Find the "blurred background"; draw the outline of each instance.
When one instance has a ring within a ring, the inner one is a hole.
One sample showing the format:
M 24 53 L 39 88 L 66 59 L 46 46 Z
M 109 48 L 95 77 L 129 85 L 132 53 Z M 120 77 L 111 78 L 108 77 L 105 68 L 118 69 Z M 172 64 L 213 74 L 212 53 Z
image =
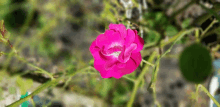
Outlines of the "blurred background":
M 219 23 L 213 20 L 218 19 L 220 6 L 220 0 L 0 0 L 0 18 L 1 22 L 0 63 L 0 107 L 3 107 L 16 101 L 27 92 L 33 92 L 36 88 L 51 79 L 48 75 L 39 71 L 39 67 L 55 76 L 68 73 L 73 73 L 81 69 L 93 64 L 93 58 L 90 53 L 89 48 L 92 42 L 100 33 L 104 33 L 110 23 L 123 23 L 127 28 L 136 29 L 141 37 L 145 40 L 145 46 L 142 52 L 142 58 L 147 59 L 157 48 L 161 41 L 168 43 L 162 47 L 161 52 L 165 52 L 171 45 L 170 40 L 181 31 L 197 27 L 204 30 L 212 24 L 205 34 L 199 33 L 203 35 L 200 42 L 209 49 L 213 59 L 220 58 L 219 47 Z M 113 78 L 105 79 L 101 78 L 100 73 L 80 73 L 54 86 L 48 88 L 33 97 L 29 102 L 29 106 L 44 107 L 42 106 L 59 107 L 124 107 L 129 100 L 134 84 L 130 81 L 124 78 L 117 79 Z M 190 107 L 194 106 L 201 107 L 208 107 L 209 103 L 209 97 L 203 92 L 199 92 L 199 97 L 197 103 L 193 100 L 195 96 L 195 84 L 186 81 L 179 70 L 178 59 L 183 48 L 196 41 L 195 33 L 189 33 L 176 43 L 170 53 L 169 53 L 161 59 L 156 86 L 156 93 L 158 102 L 164 107 Z M 153 68 L 150 68 L 145 75 L 142 85 L 138 89 L 134 102 L 133 107 L 154 107 L 153 95 L 146 90 L 151 80 Z M 128 75 L 132 78 L 136 78 L 144 68 L 139 67 L 136 71 Z M 211 76 L 209 74 L 202 84 L 208 89 Z M 93 70 L 87 71 L 99 72 Z

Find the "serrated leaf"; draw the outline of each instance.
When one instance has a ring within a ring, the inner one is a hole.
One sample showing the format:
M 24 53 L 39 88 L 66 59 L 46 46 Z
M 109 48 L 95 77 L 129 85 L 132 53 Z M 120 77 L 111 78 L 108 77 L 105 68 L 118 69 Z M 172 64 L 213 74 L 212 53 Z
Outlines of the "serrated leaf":
M 186 19 L 182 22 L 181 26 L 183 29 L 187 28 L 190 24 L 190 19 L 188 19 L 190 18 Z
M 166 28 L 165 34 L 167 34 L 165 35 L 171 37 L 177 34 L 178 32 L 177 28 L 171 25 L 168 25 Z

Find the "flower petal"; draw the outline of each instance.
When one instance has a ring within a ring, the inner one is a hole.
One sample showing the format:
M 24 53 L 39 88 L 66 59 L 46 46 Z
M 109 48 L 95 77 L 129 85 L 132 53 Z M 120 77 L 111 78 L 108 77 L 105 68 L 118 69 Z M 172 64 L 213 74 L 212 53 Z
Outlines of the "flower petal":
M 132 30 L 135 32 L 135 38 L 134 43 L 138 44 L 137 45 L 137 48 L 132 52 L 136 53 L 134 52 L 139 52 L 143 49 L 144 45 L 144 41 L 138 34 L 136 30 Z
M 105 50 L 110 48 L 111 47 L 116 46 L 114 45 L 119 46 L 123 46 L 124 42 L 124 41 L 120 35 L 119 32 L 116 32 L 112 30 L 107 30 L 106 29 L 105 34 L 101 34 L 97 37 L 96 42 L 97 46 L 102 49 L 103 49 L 103 46 Z
M 96 44 L 96 40 L 94 40 L 91 45 L 89 49 L 91 53 L 93 56 L 94 58 L 95 53 L 97 53 L 100 49 Z
M 117 65 L 117 67 L 122 68 L 124 68 L 126 65 L 126 63 L 124 63 L 118 62 Z
M 97 54 L 95 58 L 93 59 L 95 59 L 94 62 L 94 68 L 98 71 L 99 71 L 103 79 L 104 78 L 110 78 L 112 74 L 111 73 L 111 72 L 106 70 L 105 68 L 106 60 L 104 60 L 100 55 L 102 54 Z
M 115 52 L 119 52 L 123 50 L 124 49 L 120 46 L 116 46 L 114 47 L 107 49 L 109 50 L 105 50 L 103 49 L 102 51 L 103 55 L 107 55 L 106 56 L 110 55 Z
M 110 29 L 120 32 L 121 36 L 124 38 L 126 38 L 127 35 L 126 28 L 123 24 L 111 24 L 109 25 L 109 29 Z
M 142 59 L 140 52 L 136 52 L 138 53 L 132 53 L 131 58 L 126 62 L 126 66 L 122 68 L 121 67 L 116 74 L 114 71 L 113 75 L 115 76 L 112 76 L 118 79 L 122 77 L 124 75 L 129 74 L 135 71 L 140 64 Z
M 130 29 L 127 29 L 127 35 L 125 41 L 125 46 L 127 47 L 131 45 L 131 43 L 133 43 L 135 39 L 135 35 L 136 36 L 134 31 Z
M 137 48 L 137 44 L 133 43 L 132 44 L 121 52 L 118 58 L 119 61 L 123 63 L 126 63 L 129 59 L 131 55 L 132 52 Z
M 117 65 L 118 60 L 115 58 L 113 58 L 109 60 L 105 63 L 105 69 L 108 70 L 112 69 L 115 65 Z

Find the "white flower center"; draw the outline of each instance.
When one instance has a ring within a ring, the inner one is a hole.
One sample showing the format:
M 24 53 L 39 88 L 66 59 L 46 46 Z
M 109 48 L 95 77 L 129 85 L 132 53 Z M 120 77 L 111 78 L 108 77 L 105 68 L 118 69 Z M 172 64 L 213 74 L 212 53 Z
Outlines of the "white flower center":
M 113 52 L 111 55 L 115 56 L 114 57 L 118 58 L 118 57 L 121 52 L 122 51 L 116 51 L 118 52 Z

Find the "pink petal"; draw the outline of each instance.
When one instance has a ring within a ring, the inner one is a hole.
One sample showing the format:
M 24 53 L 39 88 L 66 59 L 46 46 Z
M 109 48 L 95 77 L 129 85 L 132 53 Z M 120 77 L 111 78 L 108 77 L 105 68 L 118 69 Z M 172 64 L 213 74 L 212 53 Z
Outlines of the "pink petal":
M 130 29 L 127 29 L 127 35 L 125 41 L 125 46 L 127 47 L 131 45 L 131 43 L 133 43 L 135 39 L 135 35 L 136 36 L 134 31 Z
M 106 60 L 104 59 L 100 56 L 102 54 L 96 54 L 96 56 L 94 62 L 94 68 L 98 71 L 99 71 L 103 79 L 104 78 L 110 78 L 112 74 L 111 73 L 111 72 L 106 70 L 105 68 Z
M 117 65 L 117 67 L 122 68 L 124 68 L 126 65 L 126 63 L 124 63 L 118 62 Z
M 105 69 L 108 70 L 112 69 L 117 63 L 119 61 L 115 58 L 113 58 L 109 60 L 105 63 Z
M 118 72 L 114 72 L 113 75 L 115 76 L 112 76 L 118 79 L 122 77 L 124 75 L 129 74 L 135 71 L 140 64 L 142 59 L 140 52 L 136 52 L 138 53 L 132 53 L 131 58 L 126 62 L 126 66 L 123 68 L 119 68 L 118 66 Z
M 91 45 L 89 49 L 91 53 L 93 56 L 94 58 L 94 54 L 100 50 L 99 48 L 96 44 L 96 40 L 94 40 Z
M 129 60 L 130 57 L 132 52 L 137 48 L 137 44 L 133 43 L 131 45 L 121 52 L 118 58 L 120 62 L 125 63 Z
M 132 30 L 135 32 L 135 38 L 134 43 L 138 44 L 137 45 L 137 48 L 132 52 L 136 53 L 134 52 L 139 52 L 143 49 L 144 45 L 144 40 L 138 35 L 136 30 Z
M 120 33 L 124 39 L 125 38 L 126 38 L 127 35 L 126 28 L 123 24 L 110 24 L 109 26 L 109 30 L 110 29 L 120 32 Z
M 106 62 L 102 60 L 98 60 L 100 61 L 95 60 L 94 65 L 95 67 L 100 73 L 103 78 L 108 78 L 113 77 L 117 79 L 121 78 L 124 75 L 129 74 L 135 71 L 141 62 L 142 58 L 140 52 L 136 52 L 138 53 L 133 53 L 132 52 L 131 57 L 125 64 L 125 65 L 123 64 L 124 67 L 122 68 L 117 66 L 113 66 L 111 69 L 107 70 L 104 68 L 104 64 Z
M 106 29 L 105 34 L 101 34 L 97 37 L 96 42 L 97 46 L 102 49 L 104 47 L 105 50 L 111 47 L 113 46 L 111 45 L 116 45 L 120 46 L 121 44 L 121 47 L 124 43 L 124 41 L 118 32 L 114 32 L 113 30 L 107 30 Z

